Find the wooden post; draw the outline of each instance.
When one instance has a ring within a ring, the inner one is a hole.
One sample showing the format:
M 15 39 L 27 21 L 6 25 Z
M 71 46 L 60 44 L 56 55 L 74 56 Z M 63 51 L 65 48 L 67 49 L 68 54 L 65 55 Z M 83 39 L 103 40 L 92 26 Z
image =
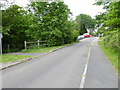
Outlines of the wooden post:
M 10 53 L 10 48 L 9 47 L 10 47 L 8 43 L 8 53 L 9 51 Z
M 27 48 L 26 41 L 24 41 L 24 45 L 26 51 Z
M 39 40 L 38 39 L 38 49 L 40 45 Z

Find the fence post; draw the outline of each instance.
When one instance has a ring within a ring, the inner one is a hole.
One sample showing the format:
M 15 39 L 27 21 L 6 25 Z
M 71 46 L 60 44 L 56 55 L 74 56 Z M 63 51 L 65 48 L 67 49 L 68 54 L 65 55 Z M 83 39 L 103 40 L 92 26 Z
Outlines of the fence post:
M 39 40 L 38 39 L 38 49 L 40 45 Z
M 26 51 L 27 48 L 26 41 L 24 41 L 24 45 Z
M 8 53 L 9 51 L 10 53 L 10 48 L 9 47 L 10 47 L 8 43 Z

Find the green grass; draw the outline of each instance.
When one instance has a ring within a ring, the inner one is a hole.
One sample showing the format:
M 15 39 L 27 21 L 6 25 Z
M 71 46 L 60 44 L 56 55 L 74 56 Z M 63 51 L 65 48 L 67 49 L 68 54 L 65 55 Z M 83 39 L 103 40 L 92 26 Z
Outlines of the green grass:
M 25 49 L 19 52 L 24 53 L 37 53 L 48 52 L 54 49 L 56 49 L 70 44 L 63 44 L 65 45 L 56 46 L 50 47 L 42 47 L 38 49 L 38 48 L 29 49 L 25 50 Z M 4 55 L 0 56 L 0 63 L 9 62 L 18 60 L 30 57 L 31 57 L 33 56 L 23 55 L 8 55 L 2 54 Z M 75 42 L 71 43 L 72 44 L 77 42 Z
M 33 56 L 23 55 L 0 55 L 0 63 L 2 63 L 14 61 L 26 58 L 32 57 Z
M 107 57 L 108 59 L 111 63 L 115 69 L 117 72 L 118 70 L 118 53 L 114 51 L 110 48 L 109 47 L 105 47 L 103 44 L 103 41 L 99 41 L 98 44 L 101 45 L 100 47 Z
M 43 47 L 39 48 L 27 49 L 26 50 L 24 49 L 19 52 L 26 53 L 37 53 L 48 52 L 54 49 L 56 49 L 67 45 L 69 44 L 65 44 L 65 45 L 56 46 L 50 47 Z

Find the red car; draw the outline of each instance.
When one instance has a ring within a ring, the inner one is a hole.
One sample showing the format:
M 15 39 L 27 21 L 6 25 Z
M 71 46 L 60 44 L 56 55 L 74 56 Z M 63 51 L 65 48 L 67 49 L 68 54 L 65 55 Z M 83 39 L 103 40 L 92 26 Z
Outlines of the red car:
M 89 35 L 85 35 L 85 39 L 87 37 L 92 37 Z

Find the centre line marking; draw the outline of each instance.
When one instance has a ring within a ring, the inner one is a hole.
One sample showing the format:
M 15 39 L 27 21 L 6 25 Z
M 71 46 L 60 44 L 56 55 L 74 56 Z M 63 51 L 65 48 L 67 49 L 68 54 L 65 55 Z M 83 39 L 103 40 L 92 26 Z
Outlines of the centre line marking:
M 89 48 L 87 60 L 85 66 L 84 71 L 82 76 L 83 76 L 80 82 L 80 88 L 84 88 L 85 80 L 88 68 L 88 66 L 90 55 L 91 49 L 91 45 L 90 43 L 90 48 Z

